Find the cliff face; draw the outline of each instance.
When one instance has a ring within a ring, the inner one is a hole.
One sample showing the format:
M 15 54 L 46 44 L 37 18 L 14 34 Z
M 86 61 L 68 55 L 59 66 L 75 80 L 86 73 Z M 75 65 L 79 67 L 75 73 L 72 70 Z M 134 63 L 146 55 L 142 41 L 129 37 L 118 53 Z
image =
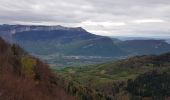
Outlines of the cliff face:
M 0 87 L 0 100 L 69 100 L 73 100 L 73 97 L 67 94 L 64 89 L 60 84 L 61 83 L 57 80 L 57 76 L 56 76 L 48 69 L 48 65 L 33 57 L 28 54 L 22 49 L 19 46 L 15 45 L 10 45 L 0 38 Z
M 61 25 L 53 26 L 49 26 L 35 25 L 37 26 L 33 25 L 0 25 L 0 31 L 1 33 L 5 32 L 9 34 L 15 34 L 20 32 L 33 31 L 49 31 L 60 30 L 75 31 L 83 31 L 81 32 L 85 31 L 83 28 L 79 27 L 72 28 L 60 26 Z

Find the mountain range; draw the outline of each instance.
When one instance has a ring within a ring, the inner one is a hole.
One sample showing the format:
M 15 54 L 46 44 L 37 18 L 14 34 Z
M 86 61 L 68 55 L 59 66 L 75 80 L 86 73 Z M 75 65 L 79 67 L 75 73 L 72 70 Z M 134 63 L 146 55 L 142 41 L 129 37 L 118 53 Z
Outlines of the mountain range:
M 82 57 L 80 56 L 87 57 L 102 57 L 119 58 L 136 55 L 154 54 L 158 54 L 170 51 L 170 44 L 167 43 L 166 40 L 158 39 L 160 40 L 151 39 L 147 40 L 143 39 L 139 40 L 127 40 L 123 41 L 116 38 L 114 38 L 103 36 L 96 35 L 86 31 L 86 30 L 80 27 L 76 27 L 72 28 L 60 26 L 61 25 L 55 26 L 51 26 L 31 25 L 0 25 L 0 36 L 12 43 L 16 43 L 20 45 L 29 52 L 35 55 L 43 55 L 47 56 L 42 58 L 49 58 L 47 59 L 48 61 L 52 54 L 58 57 L 63 56 L 69 56 Z M 90 61 L 88 61 L 84 63 L 90 63 Z M 56 57 L 52 60 L 57 59 Z
M 123 51 L 113 44 L 111 39 L 107 37 L 95 35 L 88 32 L 80 27 L 74 28 L 70 28 L 59 26 L 33 26 L 13 25 L 3 25 L 1 26 L 0 27 L 0 34 L 9 40 L 17 43 L 24 47 L 27 50 L 37 54 L 47 54 L 58 53 L 63 53 L 67 55 L 79 55 L 98 56 L 118 56 L 124 53 L 123 52 Z

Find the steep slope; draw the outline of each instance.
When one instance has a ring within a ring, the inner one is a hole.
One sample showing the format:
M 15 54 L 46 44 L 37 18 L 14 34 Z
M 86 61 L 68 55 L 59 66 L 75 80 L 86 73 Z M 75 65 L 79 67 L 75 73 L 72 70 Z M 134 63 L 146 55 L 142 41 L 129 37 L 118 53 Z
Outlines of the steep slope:
M 0 87 L 0 99 L 3 100 L 69 100 L 74 100 L 74 96 L 69 95 L 65 92 L 64 88 L 59 85 L 53 83 L 53 81 L 60 83 L 56 80 L 53 80 L 57 77 L 48 69 L 48 65 L 47 65 L 43 63 L 39 60 L 29 55 L 22 49 L 19 46 L 15 45 L 10 45 L 0 38 Z

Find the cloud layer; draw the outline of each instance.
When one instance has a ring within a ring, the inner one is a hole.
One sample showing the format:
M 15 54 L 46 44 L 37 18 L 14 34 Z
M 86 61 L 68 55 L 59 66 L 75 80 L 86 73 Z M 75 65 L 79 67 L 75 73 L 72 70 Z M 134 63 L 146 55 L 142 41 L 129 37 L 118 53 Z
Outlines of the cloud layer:
M 80 26 L 95 34 L 115 36 L 146 36 L 151 37 L 156 36 L 158 37 L 163 36 L 165 37 L 170 36 L 170 0 L 0 0 L 0 24 L 32 24 L 55 25 L 61 25 L 75 27 Z

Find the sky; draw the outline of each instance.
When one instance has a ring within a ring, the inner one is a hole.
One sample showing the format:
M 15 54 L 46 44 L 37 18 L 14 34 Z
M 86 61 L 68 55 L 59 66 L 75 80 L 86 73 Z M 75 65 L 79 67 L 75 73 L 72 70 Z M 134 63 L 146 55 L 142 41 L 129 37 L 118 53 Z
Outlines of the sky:
M 20 24 L 33 25 L 61 25 L 69 27 L 82 27 L 88 31 L 98 35 L 111 36 L 124 36 L 147 37 L 170 37 L 170 0 L 0 0 L 0 24 Z

